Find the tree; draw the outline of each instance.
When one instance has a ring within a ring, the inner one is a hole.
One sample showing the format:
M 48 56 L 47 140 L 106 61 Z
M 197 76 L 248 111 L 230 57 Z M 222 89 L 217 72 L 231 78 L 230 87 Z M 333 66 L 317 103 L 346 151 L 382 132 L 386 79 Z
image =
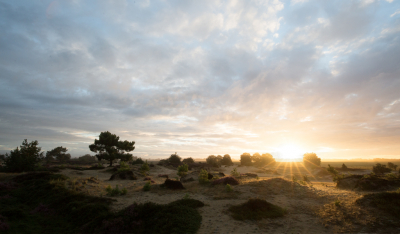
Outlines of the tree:
M 218 157 L 214 155 L 209 155 L 211 156 L 208 156 L 206 160 L 207 164 L 208 164 L 214 167 L 219 167 L 220 163 L 219 159 Z M 222 156 L 221 157 L 222 159 Z
M 276 162 L 272 155 L 268 153 L 266 153 L 261 155 L 258 153 L 254 153 L 252 157 L 252 162 L 253 160 L 254 165 L 259 166 L 263 166 L 275 163 Z
M 316 154 L 316 153 L 311 152 L 313 153 L 305 153 L 303 156 L 303 162 L 306 167 L 311 166 L 320 166 L 321 164 L 321 158 L 319 158 Z
M 374 166 L 373 167 L 373 172 L 376 174 L 382 174 L 387 172 L 391 172 L 391 169 L 386 167 L 386 165 L 383 165 L 379 163 L 378 163 Z
M 240 157 L 241 165 L 247 166 L 251 166 L 252 164 L 252 159 L 250 154 L 248 153 L 243 153 Z
M 181 157 L 177 155 L 177 152 L 174 153 L 176 154 L 173 154 L 169 157 L 168 162 L 172 164 L 180 164 L 181 162 Z
M 55 157 L 58 161 L 63 162 L 67 161 L 67 160 L 71 159 L 71 155 L 70 154 L 66 154 L 67 150 L 68 149 L 61 146 L 60 146 L 48 151 L 47 150 L 46 156 L 46 160 L 53 160 L 54 158 Z
M 228 166 L 233 164 L 233 163 L 229 154 L 225 154 L 222 159 L 221 161 L 221 165 L 228 165 Z
M 117 159 L 121 159 L 123 161 L 128 161 L 132 158 L 132 154 L 125 153 L 135 150 L 135 145 L 134 147 L 135 141 L 128 142 L 130 141 L 119 141 L 119 137 L 114 134 L 112 134 L 108 131 L 104 132 L 100 132 L 99 139 L 95 139 L 94 144 L 89 145 L 89 149 L 93 152 L 97 153 L 96 156 L 99 161 L 103 159 L 110 161 L 110 166 L 112 166 L 113 160 Z
M 342 170 L 347 170 L 348 168 L 343 162 L 342 166 Z
M 38 141 L 33 141 L 28 143 L 27 139 L 25 139 L 19 149 L 18 147 L 14 150 L 10 151 L 10 154 L 6 154 L 5 159 L 5 166 L 7 171 L 17 172 L 30 171 L 34 170 L 36 164 L 40 162 L 44 157 L 41 151 L 41 147 L 38 147 Z

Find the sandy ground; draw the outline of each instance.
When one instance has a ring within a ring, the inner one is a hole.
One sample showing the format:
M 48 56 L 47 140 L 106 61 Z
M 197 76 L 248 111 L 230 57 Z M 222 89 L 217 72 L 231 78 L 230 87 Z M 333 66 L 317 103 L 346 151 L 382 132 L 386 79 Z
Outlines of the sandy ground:
M 375 231 L 363 229 L 363 223 L 373 220 L 373 215 L 366 212 L 361 212 L 360 208 L 354 205 L 354 201 L 364 193 L 337 189 L 334 184 L 330 175 L 319 169 L 310 170 L 303 167 L 301 163 L 282 163 L 271 167 L 261 169 L 250 166 L 236 168 L 241 173 L 257 173 L 258 178 L 243 177 L 240 181 L 240 185 L 234 186 L 234 192 L 227 193 L 223 185 L 213 186 L 201 185 L 196 181 L 184 183 L 186 190 L 173 191 L 158 187 L 164 182 L 165 178 L 158 177 L 159 174 L 167 174 L 171 178 L 176 178 L 176 170 L 171 169 L 156 165 L 150 169 L 149 176 L 156 182 L 147 193 L 142 190 L 145 183 L 144 177 L 140 177 L 136 180 L 127 180 L 109 181 L 111 173 L 104 170 L 98 171 L 94 170 L 80 171 L 65 169 L 61 173 L 69 176 L 74 183 L 79 184 L 82 192 L 97 196 L 106 196 L 105 187 L 110 185 L 114 188 L 117 184 L 120 189 L 127 188 L 128 192 L 126 196 L 117 196 L 112 208 L 117 211 L 135 203 L 153 202 L 163 204 L 189 196 L 205 203 L 205 207 L 198 209 L 203 218 L 199 233 L 321 233 L 344 232 L 370 232 Z M 236 221 L 229 214 L 227 210 L 230 206 L 246 202 L 250 198 L 261 198 L 279 206 L 287 208 L 288 214 L 281 218 L 271 219 L 264 219 L 260 221 Z M 350 212 L 359 222 L 348 223 L 342 213 Z M 304 174 L 312 181 L 308 183 L 292 183 L 292 175 L 301 181 Z M 214 172 L 222 172 L 228 175 L 236 166 L 217 168 Z M 348 205 L 352 209 L 343 211 L 333 204 L 337 200 L 343 205 Z M 366 170 L 357 172 L 362 174 L 370 172 Z M 92 177 L 92 181 L 87 179 Z

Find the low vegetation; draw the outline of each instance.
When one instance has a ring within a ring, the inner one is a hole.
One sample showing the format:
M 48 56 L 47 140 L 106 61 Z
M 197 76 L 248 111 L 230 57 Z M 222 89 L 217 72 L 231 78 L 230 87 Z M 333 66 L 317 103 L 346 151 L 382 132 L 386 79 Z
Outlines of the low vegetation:
M 118 187 L 118 186 L 117 184 L 115 188 L 113 188 L 109 185 L 110 186 L 106 187 L 106 191 L 108 196 L 112 196 L 125 195 L 127 194 L 127 189 L 125 188 L 124 187 L 121 191 Z
M 228 209 L 231 213 L 232 217 L 237 220 L 260 220 L 264 218 L 275 218 L 284 216 L 287 213 L 286 209 L 280 207 L 272 204 L 262 199 L 255 198 L 257 199 L 250 199 L 246 202 L 240 205 L 232 206 Z
M 204 184 L 209 182 L 208 176 L 208 172 L 206 170 L 202 169 L 199 174 L 199 178 L 198 176 L 199 182 L 200 184 Z

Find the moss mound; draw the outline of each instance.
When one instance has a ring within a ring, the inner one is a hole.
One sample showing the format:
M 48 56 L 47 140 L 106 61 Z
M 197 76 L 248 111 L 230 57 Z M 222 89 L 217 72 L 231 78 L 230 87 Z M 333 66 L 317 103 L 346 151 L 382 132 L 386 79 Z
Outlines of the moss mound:
M 202 218 L 198 211 L 193 206 L 197 207 L 203 202 L 191 199 L 179 200 L 166 205 L 161 205 L 149 202 L 142 204 L 137 204 L 135 203 L 111 217 L 108 218 L 102 221 L 101 227 L 94 232 L 98 233 L 110 234 L 117 233 L 161 233 L 159 234 L 168 233 L 196 233 L 200 226 Z
M 180 181 L 170 180 L 172 179 L 166 179 L 163 185 L 162 186 L 162 187 L 166 187 L 166 188 L 175 190 L 178 189 L 185 189 Z
M 229 176 L 231 177 L 226 177 L 218 179 L 213 181 L 213 185 L 220 184 L 221 184 L 228 185 L 226 184 L 234 185 L 238 185 L 239 183 L 239 181 L 233 177 Z
M 237 220 L 260 220 L 264 218 L 274 218 L 281 217 L 286 214 L 286 210 L 276 205 L 274 205 L 262 199 L 249 199 L 248 201 L 240 205 L 230 207 L 229 210 L 232 214 L 232 217 Z
M 360 205 L 371 207 L 373 207 L 386 213 L 394 216 L 395 217 L 400 217 L 400 193 L 398 192 L 382 192 L 380 193 L 375 193 L 364 195 L 363 197 L 356 200 L 356 203 Z

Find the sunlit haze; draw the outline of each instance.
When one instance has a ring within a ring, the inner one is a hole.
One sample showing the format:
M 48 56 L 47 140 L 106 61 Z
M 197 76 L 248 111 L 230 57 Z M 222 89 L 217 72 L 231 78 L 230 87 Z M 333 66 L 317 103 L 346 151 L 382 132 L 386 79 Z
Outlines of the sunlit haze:
M 109 131 L 124 140 L 136 141 L 133 155 L 150 159 L 165 158 L 176 152 L 182 157 L 205 158 L 209 155 L 230 154 L 235 160 L 243 153 L 269 153 L 282 160 L 299 160 L 305 152 L 314 152 L 323 159 L 382 158 L 400 158 L 400 1 L 388 0 L 330 1 L 308 0 L 277 1 L 140 1 L 0 1 L 0 154 L 18 147 L 24 139 L 37 140 L 44 151 L 60 146 L 66 147 L 74 158 L 91 152 L 88 147 L 102 131 Z

